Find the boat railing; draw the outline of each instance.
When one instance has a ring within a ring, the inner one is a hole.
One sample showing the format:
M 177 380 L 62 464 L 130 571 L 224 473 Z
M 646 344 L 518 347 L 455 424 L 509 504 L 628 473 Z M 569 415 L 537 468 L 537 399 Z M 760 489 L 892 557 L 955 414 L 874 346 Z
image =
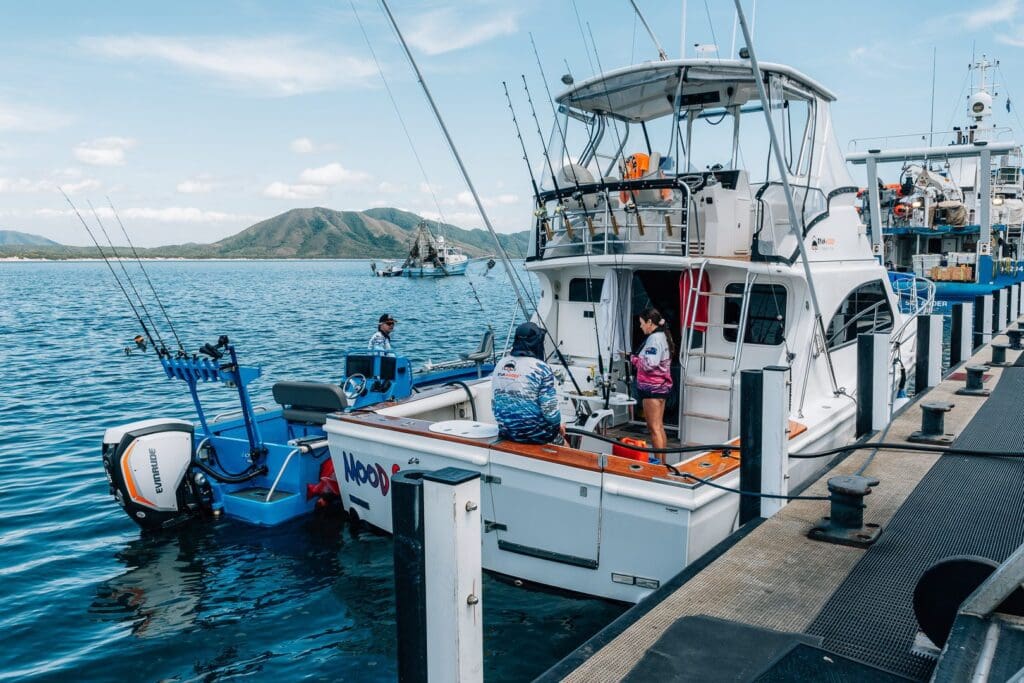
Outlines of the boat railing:
M 889 278 L 895 295 L 896 295 L 900 312 L 907 316 L 925 315 L 931 313 L 934 306 L 935 294 L 935 285 L 932 280 L 911 273 L 895 272 L 889 272 Z
M 704 241 L 698 230 L 691 232 L 689 218 L 693 203 L 693 184 L 705 182 L 699 174 L 692 176 L 592 183 L 545 193 L 539 197 L 545 206 L 537 212 L 537 253 L 540 258 L 554 258 L 585 255 L 624 254 L 664 254 L 684 256 L 703 255 Z
M 851 139 L 848 146 L 849 151 L 864 151 L 874 149 L 885 149 L 895 147 L 932 146 L 931 139 L 940 138 L 935 143 L 942 144 L 956 138 L 957 133 L 964 134 L 970 131 L 961 130 L 935 131 L 928 131 L 887 136 L 859 138 Z M 1003 126 L 984 129 L 986 139 L 1002 141 L 1013 139 L 1013 128 Z

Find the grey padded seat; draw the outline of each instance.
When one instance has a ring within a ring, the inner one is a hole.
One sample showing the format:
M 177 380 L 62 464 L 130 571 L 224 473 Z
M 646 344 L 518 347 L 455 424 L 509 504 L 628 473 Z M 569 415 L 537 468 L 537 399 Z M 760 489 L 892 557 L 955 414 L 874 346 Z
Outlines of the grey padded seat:
M 274 399 L 283 409 L 282 415 L 287 421 L 321 425 L 325 424 L 327 414 L 345 410 L 348 405 L 347 397 L 338 385 L 324 383 L 287 381 L 275 383 L 272 389 Z
M 479 347 L 476 351 L 460 354 L 460 359 L 475 362 L 477 367 L 478 377 L 482 376 L 482 364 L 491 358 L 494 353 L 494 332 L 488 329 L 483 336 Z

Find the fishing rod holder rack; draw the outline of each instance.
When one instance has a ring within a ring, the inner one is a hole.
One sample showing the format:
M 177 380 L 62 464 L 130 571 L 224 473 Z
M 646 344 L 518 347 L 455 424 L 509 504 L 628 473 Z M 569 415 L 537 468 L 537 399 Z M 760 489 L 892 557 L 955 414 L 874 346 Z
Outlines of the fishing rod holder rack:
M 210 428 L 197 389 L 200 382 L 206 383 L 217 382 L 237 390 L 242 415 L 250 448 L 250 452 L 254 457 L 264 453 L 266 449 L 263 443 L 248 390 L 248 384 L 261 375 L 261 369 L 257 367 L 239 365 L 234 346 L 227 343 L 226 338 L 222 338 L 214 348 L 223 349 L 222 358 L 216 359 L 197 355 L 174 358 L 162 356 L 160 361 L 168 378 L 182 380 L 188 385 L 198 419 L 202 426 L 205 437 L 211 437 L 213 433 Z

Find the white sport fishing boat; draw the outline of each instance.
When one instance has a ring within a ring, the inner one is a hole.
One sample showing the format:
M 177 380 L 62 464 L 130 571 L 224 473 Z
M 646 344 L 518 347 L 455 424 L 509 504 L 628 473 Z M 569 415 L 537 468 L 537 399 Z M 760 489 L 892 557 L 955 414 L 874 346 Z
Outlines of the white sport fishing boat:
M 916 327 L 911 315 L 927 308 L 927 300 L 902 306 L 872 248 L 856 209 L 857 195 L 831 127 L 831 91 L 787 65 L 688 59 L 645 63 L 612 71 L 573 85 L 556 98 L 567 132 L 551 136 L 557 142 L 548 159 L 573 159 L 542 184 L 527 267 L 538 279 L 540 295 L 533 320 L 551 332 L 546 351 L 560 350 L 565 366 L 554 361 L 566 421 L 587 416 L 577 427 L 613 438 L 644 435 L 620 353 L 641 342 L 636 313 L 651 303 L 662 312 L 678 345 L 676 397 L 665 412 L 671 445 L 735 443 L 739 430 L 739 372 L 786 365 L 790 376 L 789 453 L 810 452 L 849 443 L 855 431 L 856 335 L 884 331 L 892 334 L 894 364 L 913 365 Z M 693 475 L 727 488 L 738 488 L 738 451 L 711 450 L 666 456 L 667 465 L 618 456 L 609 443 L 583 435 L 574 446 L 520 444 L 496 438 L 489 377 L 458 386 L 433 388 L 403 400 L 329 416 L 325 426 L 345 505 L 367 523 L 390 532 L 389 477 L 401 470 L 458 467 L 482 473 L 483 568 L 521 581 L 636 603 L 737 529 L 739 495 L 693 480 Z M 763 177 L 770 140 L 756 78 L 763 78 L 796 201 L 792 211 L 779 176 Z M 788 460 L 789 491 L 799 488 L 824 464 L 819 460 Z M 800 234 L 808 262 L 801 262 Z

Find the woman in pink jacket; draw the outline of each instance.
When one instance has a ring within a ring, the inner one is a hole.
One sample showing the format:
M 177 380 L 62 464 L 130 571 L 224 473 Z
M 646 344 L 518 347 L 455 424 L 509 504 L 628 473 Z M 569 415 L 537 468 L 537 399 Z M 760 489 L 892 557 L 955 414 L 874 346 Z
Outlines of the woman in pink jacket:
M 636 371 L 636 399 L 641 400 L 645 419 L 655 448 L 666 448 L 667 442 L 663 421 L 666 403 L 673 386 L 671 372 L 672 359 L 674 355 L 674 346 L 667 330 L 665 320 L 655 308 L 646 308 L 639 316 L 639 324 L 642 331 L 647 337 L 640 352 L 630 356 L 630 361 Z

